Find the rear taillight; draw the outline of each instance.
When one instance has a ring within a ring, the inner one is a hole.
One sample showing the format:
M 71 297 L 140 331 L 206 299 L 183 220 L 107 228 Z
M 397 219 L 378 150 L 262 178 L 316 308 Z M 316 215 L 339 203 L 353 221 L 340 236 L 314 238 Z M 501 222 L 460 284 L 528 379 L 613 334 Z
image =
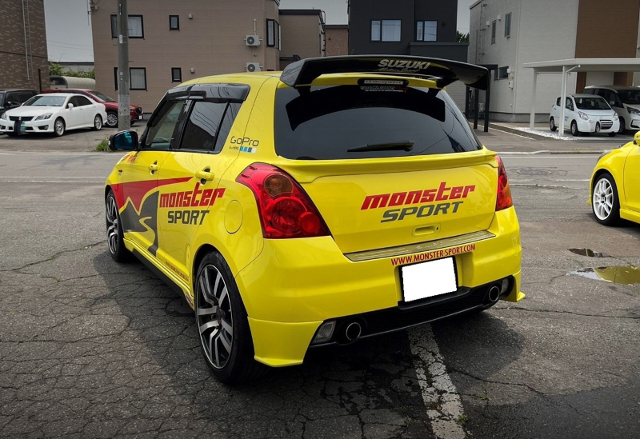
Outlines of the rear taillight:
M 512 200 L 508 179 L 504 165 L 500 157 L 496 156 L 496 160 L 498 164 L 498 183 L 497 192 L 496 211 L 502 210 L 510 207 L 513 205 Z
M 264 237 L 272 239 L 329 236 L 329 231 L 315 206 L 299 184 L 292 177 L 282 170 L 273 166 L 261 163 L 255 163 L 247 167 L 237 178 L 236 181 L 250 188 L 254 193 L 258 206 Z

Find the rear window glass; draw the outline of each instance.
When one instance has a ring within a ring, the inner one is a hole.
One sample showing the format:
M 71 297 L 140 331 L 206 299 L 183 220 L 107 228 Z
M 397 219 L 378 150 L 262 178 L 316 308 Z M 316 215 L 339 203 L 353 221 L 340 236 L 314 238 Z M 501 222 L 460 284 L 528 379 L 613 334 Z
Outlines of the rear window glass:
M 381 91 L 357 85 L 344 85 L 304 88 L 281 88 L 276 91 L 275 130 L 276 152 L 282 157 L 301 160 L 353 159 L 385 157 L 401 157 L 474 151 L 482 147 L 458 108 L 444 91 L 426 88 L 406 87 L 394 87 Z

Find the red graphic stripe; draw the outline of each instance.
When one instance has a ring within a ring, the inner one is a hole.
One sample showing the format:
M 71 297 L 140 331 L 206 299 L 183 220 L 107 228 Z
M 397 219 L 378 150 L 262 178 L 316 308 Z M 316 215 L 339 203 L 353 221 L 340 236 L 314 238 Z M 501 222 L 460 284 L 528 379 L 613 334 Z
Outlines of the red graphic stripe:
M 115 184 L 111 186 L 115 196 L 118 208 L 122 208 L 126 202 L 125 195 L 132 203 L 136 211 L 139 211 L 143 199 L 145 195 L 154 189 L 161 186 L 185 182 L 191 180 L 192 177 L 185 177 L 180 178 L 157 180 L 141 181 Z

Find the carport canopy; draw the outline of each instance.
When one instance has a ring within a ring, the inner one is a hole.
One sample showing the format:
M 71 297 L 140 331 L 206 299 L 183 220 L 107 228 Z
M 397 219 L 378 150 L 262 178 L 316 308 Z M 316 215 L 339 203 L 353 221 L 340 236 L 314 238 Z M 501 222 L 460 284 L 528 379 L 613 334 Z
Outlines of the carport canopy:
M 528 68 L 532 68 L 534 73 L 533 78 L 532 98 L 530 116 L 530 128 L 534 129 L 535 103 L 537 80 L 537 74 L 554 73 L 562 73 L 561 100 L 561 117 L 559 129 L 560 135 L 564 135 L 564 123 L 566 94 L 566 81 L 568 73 L 573 72 L 640 72 L 640 58 L 574 58 L 560 60 L 524 63 L 523 67 Z

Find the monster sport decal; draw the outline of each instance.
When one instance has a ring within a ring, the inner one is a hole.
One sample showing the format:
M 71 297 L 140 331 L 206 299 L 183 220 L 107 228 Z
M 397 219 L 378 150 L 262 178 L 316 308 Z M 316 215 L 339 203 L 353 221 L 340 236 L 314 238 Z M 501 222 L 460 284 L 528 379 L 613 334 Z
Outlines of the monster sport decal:
M 452 200 L 463 200 L 467 198 L 469 193 L 475 191 L 475 185 L 457 186 L 448 187 L 446 182 L 441 182 L 437 189 L 431 189 L 402 192 L 366 196 L 360 210 L 366 210 L 397 206 L 418 205 L 414 206 L 386 210 L 383 214 L 380 222 L 388 222 L 402 220 L 406 217 L 411 216 L 415 216 L 419 218 L 433 216 L 441 214 L 445 215 L 451 213 L 456 213 L 464 201 L 451 201 Z M 450 201 L 434 204 L 425 204 L 443 201 Z

